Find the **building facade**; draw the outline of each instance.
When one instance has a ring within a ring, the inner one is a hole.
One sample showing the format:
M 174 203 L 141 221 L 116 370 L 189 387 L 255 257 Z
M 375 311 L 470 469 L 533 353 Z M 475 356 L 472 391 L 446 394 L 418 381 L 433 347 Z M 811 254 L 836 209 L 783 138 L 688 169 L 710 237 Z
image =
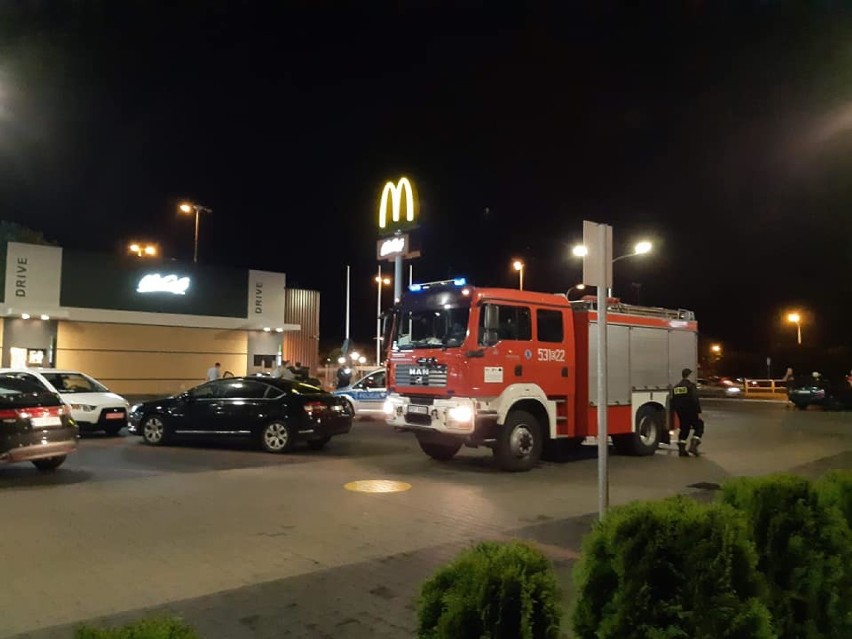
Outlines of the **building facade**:
M 65 250 L 59 247 L 9 242 L 0 261 L 5 285 L 2 291 L 2 366 L 67 368 L 84 371 L 117 392 L 127 394 L 155 394 L 179 392 L 203 381 L 208 368 L 219 361 L 223 372 L 242 375 L 272 369 L 279 358 L 297 360 L 315 370 L 318 360 L 319 292 L 286 289 L 286 274 L 264 271 L 234 269 L 164 260 L 155 261 Z

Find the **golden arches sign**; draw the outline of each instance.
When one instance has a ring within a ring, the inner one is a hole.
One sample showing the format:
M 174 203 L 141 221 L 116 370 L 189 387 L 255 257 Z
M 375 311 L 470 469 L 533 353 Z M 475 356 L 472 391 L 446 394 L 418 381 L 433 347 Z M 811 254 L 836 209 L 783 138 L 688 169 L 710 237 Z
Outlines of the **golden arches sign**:
M 405 223 L 414 223 L 415 215 L 415 192 L 412 184 L 407 177 L 401 177 L 398 182 L 388 181 L 383 187 L 379 207 L 379 229 L 386 229 L 388 225 L 388 207 L 391 207 L 391 221 L 396 224 L 401 223 L 403 199 L 405 203 Z

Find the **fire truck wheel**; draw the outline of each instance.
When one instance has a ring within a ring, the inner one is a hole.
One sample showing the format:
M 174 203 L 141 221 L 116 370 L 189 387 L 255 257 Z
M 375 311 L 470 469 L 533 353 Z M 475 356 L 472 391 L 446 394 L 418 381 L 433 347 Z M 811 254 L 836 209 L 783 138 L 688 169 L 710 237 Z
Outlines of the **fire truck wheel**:
M 542 454 L 543 442 L 540 425 L 534 416 L 524 410 L 515 410 L 510 413 L 499 433 L 496 445 L 493 450 L 498 463 L 501 469 L 514 472 L 521 471 L 528 471 L 537 464 Z
M 440 461 L 450 461 L 457 453 L 461 447 L 462 443 L 450 440 L 445 443 L 432 440 L 425 440 L 418 437 L 418 442 L 423 452 L 433 459 Z
M 659 446 L 663 430 L 663 415 L 661 411 L 651 406 L 644 406 L 637 411 L 635 432 L 628 434 L 613 437 L 613 443 L 618 451 L 629 455 L 640 456 L 646 456 L 653 455 Z

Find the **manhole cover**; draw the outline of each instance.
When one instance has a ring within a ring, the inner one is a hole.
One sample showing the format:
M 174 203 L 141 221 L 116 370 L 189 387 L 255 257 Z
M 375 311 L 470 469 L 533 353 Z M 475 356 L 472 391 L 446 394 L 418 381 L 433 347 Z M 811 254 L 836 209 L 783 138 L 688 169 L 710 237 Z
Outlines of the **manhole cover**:
M 346 483 L 343 488 L 351 491 L 369 493 L 382 493 L 403 492 L 411 489 L 412 485 L 405 482 L 389 480 L 360 480 Z

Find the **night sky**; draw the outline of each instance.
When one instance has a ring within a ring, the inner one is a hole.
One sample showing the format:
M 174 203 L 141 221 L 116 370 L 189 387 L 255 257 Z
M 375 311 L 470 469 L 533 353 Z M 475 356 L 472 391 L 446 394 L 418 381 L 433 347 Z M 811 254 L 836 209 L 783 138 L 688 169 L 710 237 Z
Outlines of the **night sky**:
M 659 10 L 631 8 L 633 2 L 562 3 L 574 7 L 554 12 L 527 9 L 484 11 L 475 3 L 421 3 L 368 13 L 271 2 L 44 1 L 3 3 L 0 13 L 0 217 L 36 228 L 65 247 L 118 252 L 128 239 L 160 240 L 171 257 L 192 258 L 192 222 L 176 215 L 177 202 L 189 197 L 215 210 L 201 225 L 200 261 L 287 272 L 289 284 L 322 291 L 322 343 L 339 342 L 343 336 L 345 263 L 353 266 L 353 339 L 368 344 L 375 328 L 375 228 L 378 196 L 385 179 L 406 175 L 417 183 L 422 207 L 420 238 L 424 257 L 414 262 L 415 280 L 434 280 L 463 275 L 476 284 L 517 286 L 511 258 L 526 260 L 526 289 L 562 292 L 580 280 L 581 267 L 569 254 L 584 218 L 613 224 L 617 255 L 646 237 L 655 241 L 654 254 L 618 263 L 614 295 L 648 304 L 695 309 L 703 334 L 735 348 L 760 352 L 795 340 L 795 330 L 781 322 L 782 311 L 795 307 L 806 311 L 805 338 L 821 345 L 852 345 L 848 320 L 852 290 L 852 15 L 836 3 L 741 2 L 671 2 Z

